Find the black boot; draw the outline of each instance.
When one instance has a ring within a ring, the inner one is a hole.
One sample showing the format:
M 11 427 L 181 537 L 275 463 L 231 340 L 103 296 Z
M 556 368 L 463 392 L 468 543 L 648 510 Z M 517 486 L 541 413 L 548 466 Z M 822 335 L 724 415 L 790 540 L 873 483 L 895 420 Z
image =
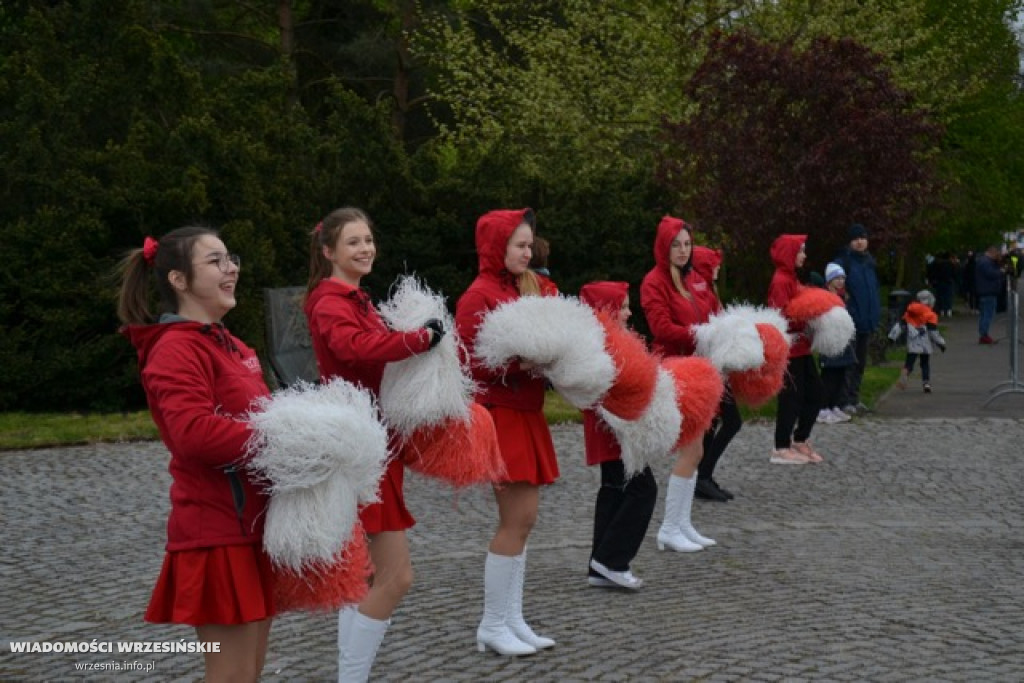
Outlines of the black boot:
M 695 489 L 695 496 L 701 499 L 725 502 L 730 498 L 723 493 L 714 483 L 710 478 L 706 479 L 698 478 Z

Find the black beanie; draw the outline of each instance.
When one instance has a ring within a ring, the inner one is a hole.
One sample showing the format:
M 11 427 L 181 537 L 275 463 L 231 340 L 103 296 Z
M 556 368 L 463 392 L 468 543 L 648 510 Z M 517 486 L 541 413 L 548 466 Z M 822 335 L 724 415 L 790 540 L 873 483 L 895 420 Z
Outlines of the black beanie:
M 850 241 L 861 238 L 867 238 L 868 234 L 866 229 L 861 223 L 853 223 L 848 230 L 848 238 Z

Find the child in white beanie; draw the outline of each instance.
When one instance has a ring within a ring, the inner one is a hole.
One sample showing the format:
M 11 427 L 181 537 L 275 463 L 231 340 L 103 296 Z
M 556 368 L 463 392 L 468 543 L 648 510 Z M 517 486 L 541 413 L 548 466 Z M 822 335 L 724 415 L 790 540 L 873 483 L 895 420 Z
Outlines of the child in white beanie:
M 846 377 L 849 370 L 856 362 L 854 346 L 852 342 L 839 354 L 834 356 L 819 355 L 824 394 L 823 406 L 818 415 L 817 423 L 832 424 L 850 421 L 851 417 L 840 408 L 845 398 Z M 845 301 L 845 270 L 837 263 L 829 263 L 825 270 L 826 288 Z

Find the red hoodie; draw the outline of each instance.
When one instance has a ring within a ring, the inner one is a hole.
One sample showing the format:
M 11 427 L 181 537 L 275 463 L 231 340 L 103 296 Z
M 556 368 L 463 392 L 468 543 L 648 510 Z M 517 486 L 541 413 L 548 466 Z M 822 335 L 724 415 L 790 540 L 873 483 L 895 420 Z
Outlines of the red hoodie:
M 768 306 L 782 310 L 786 305 L 803 287 L 796 275 L 796 258 L 801 248 L 806 242 L 807 235 L 783 234 L 774 241 L 769 252 L 776 269 L 771 280 L 766 301 Z M 811 354 L 810 340 L 804 332 L 805 324 L 789 321 L 788 331 L 795 337 L 788 356 L 792 358 Z
M 722 251 L 694 244 L 691 259 L 693 271 L 707 283 L 707 290 L 704 297 L 713 314 L 721 311 L 721 304 L 714 289 L 715 277 L 714 270 L 722 265 Z
M 153 418 L 171 455 L 169 469 L 172 479 L 170 491 L 171 509 L 167 527 L 167 551 L 174 551 L 219 546 L 261 543 L 267 497 L 237 466 L 243 459 L 251 430 L 243 419 L 256 399 L 269 395 L 256 354 L 219 324 L 205 324 L 182 320 L 160 324 L 127 326 L 121 331 L 137 349 L 143 385 Z
M 583 419 L 586 463 L 592 465 L 621 459 L 621 449 L 610 427 L 600 418 L 595 410 L 582 410 Z M 595 310 L 603 310 L 616 317 L 628 293 L 628 282 L 601 281 L 589 283 L 583 286 L 580 293 L 581 300 Z
M 389 362 L 400 361 L 430 349 L 430 332 L 424 329 L 405 332 L 389 330 L 365 291 L 334 279 L 323 279 L 308 296 L 303 309 L 308 321 L 314 351 L 322 380 L 339 377 L 370 390 L 376 397 L 379 393 L 384 366 Z
M 675 288 L 671 275 L 670 250 L 671 243 L 683 228 L 692 229 L 680 219 L 665 215 L 658 226 L 654 248 L 655 267 L 646 274 L 641 286 L 641 305 L 653 338 L 653 351 L 666 355 L 692 355 L 696 347 L 691 327 L 707 321 L 712 311 L 707 299 L 710 288 L 705 280 L 691 269 L 682 280 L 693 298 L 688 299 Z
M 522 411 L 539 411 L 543 409 L 545 386 L 544 379 L 521 369 L 516 361 L 496 371 L 491 371 L 477 361 L 473 353 L 479 323 L 484 315 L 502 303 L 514 300 L 520 296 L 515 277 L 505 269 L 504 261 L 509 239 L 518 226 L 526 222 L 532 224 L 532 209 L 490 211 L 481 217 L 476 224 L 475 240 L 478 257 L 478 275 L 457 302 L 455 319 L 457 330 L 471 357 L 471 371 L 474 379 L 482 385 L 476 400 L 483 405 L 495 405 Z

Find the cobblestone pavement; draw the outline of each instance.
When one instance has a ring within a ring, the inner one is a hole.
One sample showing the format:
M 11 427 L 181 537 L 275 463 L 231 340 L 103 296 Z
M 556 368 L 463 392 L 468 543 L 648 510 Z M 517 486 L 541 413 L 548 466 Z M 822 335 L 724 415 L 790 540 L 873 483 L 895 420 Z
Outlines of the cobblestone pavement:
M 541 516 L 530 545 L 525 612 L 537 631 L 558 639 L 556 648 L 520 660 L 475 652 L 474 633 L 481 608 L 483 558 L 495 517 L 489 490 L 459 492 L 414 476 L 408 482 L 410 507 L 420 521 L 410 536 L 417 576 L 413 589 L 398 611 L 378 656 L 374 681 L 999 681 L 1024 680 L 1024 518 L 1020 488 L 1024 421 L 986 418 L 896 420 L 872 417 L 816 430 L 816 443 L 829 459 L 822 465 L 791 467 L 768 465 L 771 425 L 746 424 L 720 465 L 717 479 L 738 495 L 733 503 L 696 502 L 694 514 L 698 528 L 720 544 L 699 554 L 658 553 L 653 542 L 662 502 L 633 570 L 648 582 L 636 595 L 589 587 L 584 578 L 598 472 L 583 465 L 579 426 L 553 428 L 564 476 L 542 494 Z M 7 641 L 174 641 L 194 638 L 190 628 L 146 625 L 141 617 L 161 561 L 169 482 L 163 445 L 146 443 L 1 453 L 0 681 L 66 680 L 193 681 L 203 674 L 200 654 L 91 655 L 11 654 Z M 302 614 L 280 617 L 273 629 L 264 680 L 331 680 L 335 675 L 335 616 Z M 154 671 L 87 676 L 74 671 L 75 662 L 152 662 Z M 670 463 L 656 464 L 662 487 Z

